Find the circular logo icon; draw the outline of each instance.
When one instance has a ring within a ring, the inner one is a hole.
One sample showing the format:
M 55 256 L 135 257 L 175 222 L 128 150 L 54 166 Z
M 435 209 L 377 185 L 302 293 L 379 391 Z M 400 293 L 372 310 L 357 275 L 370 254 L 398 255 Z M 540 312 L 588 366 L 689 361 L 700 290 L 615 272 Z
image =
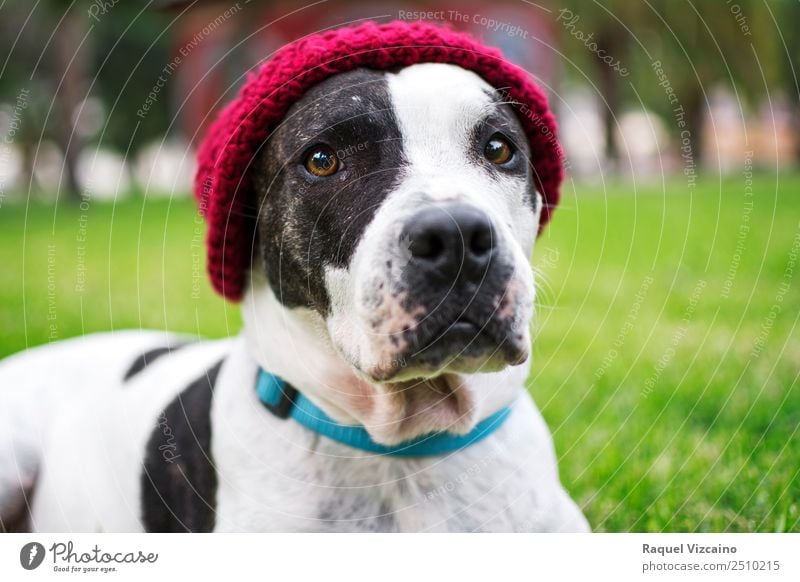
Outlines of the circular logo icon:
M 23 568 L 27 570 L 33 570 L 40 566 L 44 559 L 46 552 L 44 546 L 37 542 L 29 542 L 23 546 L 20 552 L 20 562 Z

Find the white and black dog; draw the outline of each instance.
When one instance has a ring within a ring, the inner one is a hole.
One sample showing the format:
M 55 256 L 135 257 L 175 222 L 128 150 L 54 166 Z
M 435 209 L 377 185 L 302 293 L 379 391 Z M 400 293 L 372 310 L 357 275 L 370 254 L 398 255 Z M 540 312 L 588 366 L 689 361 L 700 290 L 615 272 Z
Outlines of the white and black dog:
M 419 64 L 387 72 L 358 69 L 326 79 L 297 101 L 260 152 L 254 171 L 260 200 L 256 248 L 243 307 L 244 331 L 235 339 L 201 342 L 157 332 L 132 331 L 95 335 L 29 350 L 0 362 L 0 512 L 5 530 L 23 527 L 51 531 L 587 531 L 587 521 L 560 484 L 550 432 L 525 388 L 535 287 L 530 263 L 543 202 L 533 186 L 527 143 L 513 109 L 479 75 L 449 64 Z M 358 424 L 375 444 L 392 448 L 431 435 L 470 436 L 485 419 L 507 412 L 494 431 L 468 445 L 434 455 L 381 454 L 329 438 L 290 417 L 291 399 L 300 395 L 339 426 Z M 292 387 L 279 402 L 265 403 L 256 389 L 259 370 L 267 370 Z

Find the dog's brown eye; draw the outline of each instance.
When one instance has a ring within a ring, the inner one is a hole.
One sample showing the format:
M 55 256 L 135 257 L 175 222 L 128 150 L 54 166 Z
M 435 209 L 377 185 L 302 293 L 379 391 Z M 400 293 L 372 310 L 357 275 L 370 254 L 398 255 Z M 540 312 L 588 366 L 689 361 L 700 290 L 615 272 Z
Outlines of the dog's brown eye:
M 514 153 L 513 147 L 505 137 L 498 133 L 491 136 L 484 149 L 484 154 L 487 159 L 494 164 L 499 165 L 507 163 L 512 157 Z
M 329 147 L 324 145 L 312 147 L 306 155 L 304 164 L 306 169 L 315 176 L 324 177 L 330 176 L 337 172 L 339 165 L 339 160 L 334 150 Z

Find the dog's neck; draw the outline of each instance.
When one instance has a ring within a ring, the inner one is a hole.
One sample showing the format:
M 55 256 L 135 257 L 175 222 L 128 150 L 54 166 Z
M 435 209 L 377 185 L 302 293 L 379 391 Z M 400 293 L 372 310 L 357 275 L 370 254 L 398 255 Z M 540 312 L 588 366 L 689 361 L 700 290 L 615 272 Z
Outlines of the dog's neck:
M 417 414 L 408 419 L 407 397 L 402 392 L 372 383 L 360 375 L 333 347 L 324 318 L 310 309 L 297 308 L 289 309 L 282 305 L 266 282 L 251 286 L 243 301 L 242 308 L 246 345 L 251 357 L 263 369 L 278 376 L 296 388 L 335 420 L 345 424 L 364 424 L 379 443 L 392 444 L 431 430 L 441 430 L 439 419 Z M 481 419 L 510 404 L 523 384 L 528 370 L 528 364 L 493 373 L 475 374 L 463 378 L 463 383 L 459 389 L 469 393 L 469 398 L 464 398 L 465 406 L 458 424 L 448 427 L 457 432 L 468 432 Z
M 305 394 L 330 415 L 340 422 L 353 423 L 358 422 L 347 410 L 325 394 L 368 388 L 368 384 L 338 355 L 329 339 L 324 319 L 313 310 L 301 308 L 288 309 L 282 305 L 268 284 L 262 283 L 250 289 L 242 302 L 242 311 L 246 341 L 251 356 L 261 368 L 280 377 Z

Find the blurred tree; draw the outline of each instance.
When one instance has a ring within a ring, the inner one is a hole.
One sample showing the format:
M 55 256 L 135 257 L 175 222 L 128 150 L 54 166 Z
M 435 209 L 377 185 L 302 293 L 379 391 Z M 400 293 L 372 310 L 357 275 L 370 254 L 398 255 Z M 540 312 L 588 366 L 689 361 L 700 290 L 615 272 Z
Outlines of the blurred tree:
M 739 0 L 735 2 L 699 3 L 688 0 L 678 9 L 677 3 L 666 0 L 652 0 L 655 27 L 661 22 L 664 34 L 657 58 L 661 59 L 673 82 L 677 93 L 686 112 L 687 125 L 691 132 L 694 158 L 701 162 L 704 125 L 709 103 L 708 92 L 716 86 L 724 86 L 734 92 L 744 108 L 757 106 L 770 88 L 778 85 L 779 60 L 776 50 L 776 29 L 765 20 L 766 13 L 760 0 Z
M 61 185 L 68 198 L 79 200 L 81 187 L 77 179 L 77 169 L 78 157 L 83 146 L 83 140 L 79 133 L 74 130 L 74 121 L 76 113 L 86 95 L 91 49 L 86 16 L 82 4 L 60 0 L 50 0 L 42 4 L 47 12 L 46 19 L 54 26 L 53 35 L 54 46 L 49 56 L 52 60 L 54 77 L 56 114 L 53 118 L 55 128 L 53 133 L 64 157 Z
M 64 160 L 60 178 L 61 190 L 67 198 L 79 200 L 81 187 L 77 179 L 78 156 L 89 141 L 124 152 L 134 153 L 142 144 L 163 134 L 169 125 L 170 113 L 168 89 L 153 103 L 146 116 L 138 117 L 137 113 L 170 57 L 170 19 L 162 13 L 145 5 L 119 2 L 115 4 L 60 0 L 46 0 L 29 5 L 18 0 L 0 12 L 0 34 L 16 41 L 7 48 L 5 67 L 0 75 L 0 99 L 13 104 L 21 89 L 29 89 L 29 103 L 22 128 L 16 137 L 16 144 L 23 156 L 23 170 L 30 175 L 39 144 L 49 138 L 58 145 Z M 85 135 L 76 129 L 75 120 L 88 97 L 98 97 L 106 113 L 97 135 Z
M 786 30 L 780 30 L 776 36 L 779 43 L 778 51 L 782 53 L 778 61 L 782 64 L 780 68 L 781 84 L 792 108 L 795 131 L 796 135 L 800 135 L 800 69 L 800 35 L 797 29 L 800 25 L 800 2 L 787 2 L 782 2 L 771 11 L 769 15 L 773 26 L 779 26 L 779 23 L 788 23 L 796 28 Z M 800 142 L 795 152 L 796 159 L 800 163 Z
M 1 76 L 0 97 L 13 103 L 19 91 L 29 90 L 29 106 L 22 132 L 17 135 L 18 146 L 23 156 L 23 168 L 30 173 L 33 166 L 32 157 L 43 139 L 52 138 L 58 145 L 65 160 L 60 173 L 60 188 L 68 198 L 77 198 L 79 190 L 76 177 L 76 164 L 81 145 L 79 137 L 72 130 L 72 118 L 75 106 L 81 101 L 86 75 L 86 60 L 88 56 L 84 23 L 76 4 L 57 0 L 45 0 L 33 5 L 17 3 L 3 13 L 1 33 L 8 38 L 16 39 L 6 55 L 6 65 Z
M 565 33 L 563 47 L 568 56 L 577 66 L 570 74 L 583 76 L 584 72 L 595 85 L 603 101 L 604 138 L 606 155 L 614 165 L 619 159 L 616 131 L 617 117 L 621 111 L 630 73 L 629 65 L 626 61 L 632 50 L 631 44 L 635 41 L 627 27 L 630 23 L 642 21 L 645 8 L 642 3 L 610 0 L 601 3 L 583 0 L 568 0 L 558 5 L 557 20 Z
M 101 133 L 97 138 L 103 145 L 124 152 L 135 152 L 144 144 L 163 135 L 171 121 L 170 95 L 171 84 L 167 83 L 156 99 L 148 101 L 148 96 L 171 58 L 170 43 L 175 28 L 170 24 L 173 18 L 153 8 L 136 3 L 120 2 L 93 24 L 92 36 L 95 47 L 92 64 L 93 85 L 92 94 L 101 99 L 106 109 L 106 119 Z M 146 101 L 149 107 L 145 115 L 137 115 Z
M 684 111 L 686 127 L 690 131 L 694 160 L 700 162 L 704 125 L 708 104 L 708 90 L 721 84 L 733 90 L 745 105 L 757 105 L 769 88 L 787 84 L 787 71 L 794 71 L 794 66 L 778 48 L 778 31 L 763 0 L 700 2 L 696 0 L 645 0 L 639 3 L 620 0 L 566 0 L 562 5 L 580 18 L 578 27 L 584 35 L 593 34 L 598 46 L 623 64 L 631 74 L 624 77 L 606 63 L 566 26 L 563 46 L 568 57 L 587 69 L 567 72 L 575 78 L 589 72 L 606 104 L 605 127 L 606 140 L 611 156 L 615 155 L 614 133 L 617 116 L 622 106 L 641 107 L 640 100 L 667 119 L 675 119 L 674 105 L 669 102 L 653 68 L 653 63 L 659 61 Z M 798 2 L 782 2 L 778 12 L 795 17 L 776 25 L 790 28 L 783 33 L 797 45 Z M 669 123 L 674 132 L 677 124 Z

